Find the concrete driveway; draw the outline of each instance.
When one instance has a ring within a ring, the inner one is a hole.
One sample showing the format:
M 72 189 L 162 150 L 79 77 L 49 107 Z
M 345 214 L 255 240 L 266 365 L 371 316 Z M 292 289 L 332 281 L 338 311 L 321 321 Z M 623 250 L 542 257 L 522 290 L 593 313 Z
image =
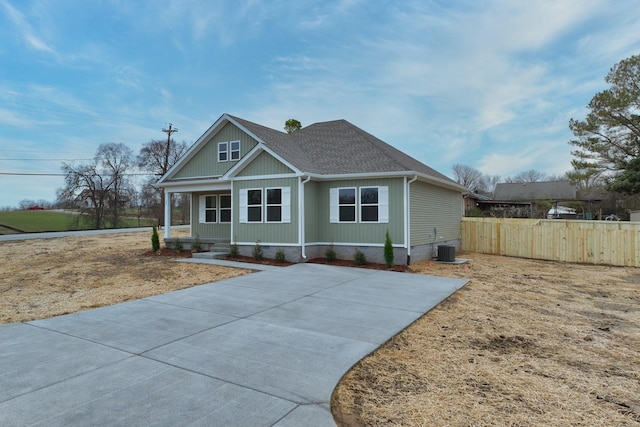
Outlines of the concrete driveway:
M 265 271 L 134 301 L 33 322 L 0 325 L 0 426 L 40 425 L 53 426 L 101 425 L 118 426 L 146 425 L 335 426 L 330 409 L 331 393 L 342 376 L 349 368 L 465 284 L 466 280 L 311 264 L 299 264 L 294 266 Z

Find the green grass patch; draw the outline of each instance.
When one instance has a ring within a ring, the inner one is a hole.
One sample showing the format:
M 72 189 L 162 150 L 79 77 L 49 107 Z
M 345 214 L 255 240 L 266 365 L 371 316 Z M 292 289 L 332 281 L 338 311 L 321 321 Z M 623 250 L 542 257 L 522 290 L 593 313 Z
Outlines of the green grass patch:
M 0 234 L 11 234 L 23 232 L 28 233 L 58 231 L 80 230 L 93 229 L 91 218 L 67 212 L 51 211 L 0 211 Z M 123 228 L 151 226 L 155 221 L 150 219 L 126 218 L 122 217 L 120 227 Z M 107 228 L 111 226 L 108 220 L 103 227 Z

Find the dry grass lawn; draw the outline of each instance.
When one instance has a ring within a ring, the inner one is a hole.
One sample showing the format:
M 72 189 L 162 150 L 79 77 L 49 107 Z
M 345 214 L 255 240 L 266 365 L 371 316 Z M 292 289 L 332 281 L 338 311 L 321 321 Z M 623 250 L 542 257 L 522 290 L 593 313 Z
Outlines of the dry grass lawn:
M 499 425 L 504 426 L 640 426 L 640 269 L 578 265 L 473 254 L 464 255 L 473 261 L 466 265 L 420 264 L 412 267 L 416 273 L 470 278 L 469 284 L 353 368 L 334 391 L 333 410 L 342 425 L 471 426 Z M 0 243 L 0 323 L 38 319 L 147 296 L 248 273 L 244 270 L 174 262 L 164 257 L 142 255 L 150 248 L 150 233 L 124 234 Z
M 25 321 L 50 317 L 163 293 L 240 275 L 248 273 L 248 270 L 237 269 L 215 266 L 174 262 L 166 257 L 143 255 L 151 249 L 151 233 L 137 233 L 115 234 L 8 242 L 0 242 L 0 323 Z M 175 236 L 185 235 L 185 229 L 171 232 Z
M 465 254 L 473 261 L 467 266 L 422 263 L 413 267 L 418 273 L 469 278 L 469 284 L 354 367 L 344 378 L 334 393 L 333 403 L 334 415 L 346 425 L 465 426 L 640 426 L 640 269 L 579 265 L 474 254 Z

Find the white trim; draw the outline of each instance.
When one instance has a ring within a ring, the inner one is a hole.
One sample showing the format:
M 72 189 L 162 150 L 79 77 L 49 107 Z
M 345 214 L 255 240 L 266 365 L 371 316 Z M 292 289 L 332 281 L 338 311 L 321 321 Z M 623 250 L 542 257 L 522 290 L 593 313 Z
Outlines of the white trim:
M 404 229 L 405 237 L 405 246 L 407 250 L 407 256 L 410 257 L 411 253 L 410 237 L 411 223 L 410 225 L 411 216 L 411 212 L 410 205 L 411 207 L 410 199 L 411 195 L 410 190 L 410 184 L 416 181 L 418 177 L 416 176 L 407 182 L 407 177 L 405 177 L 404 194 L 405 223 L 405 231 Z
M 281 175 L 286 175 L 286 177 L 291 177 L 300 176 L 303 174 L 300 170 L 267 147 L 263 143 L 259 143 L 248 153 L 224 174 L 222 178 L 230 180 L 254 179 L 256 178 L 239 177 L 235 176 L 239 173 L 253 161 L 260 153 L 265 152 L 280 162 L 293 171 L 291 174 L 267 175 L 256 175 L 263 179 L 267 177 L 269 178 Z
M 384 247 L 384 243 L 366 243 L 360 242 L 356 243 L 344 242 L 307 242 L 306 245 L 309 246 L 323 246 L 327 245 L 340 246 L 349 246 L 370 247 Z M 395 248 L 404 248 L 403 244 L 391 244 Z
M 218 221 L 219 224 L 230 224 L 233 220 L 233 206 L 232 201 L 233 201 L 231 193 L 221 193 L 217 195 L 218 197 L 217 211 Z M 223 196 L 227 196 L 231 199 L 230 206 L 227 208 L 223 208 L 222 205 L 222 198 Z M 228 221 L 222 221 L 222 211 L 226 210 L 230 211 L 231 215 L 230 220 Z
M 239 192 L 239 223 L 246 223 L 248 222 L 247 213 L 247 206 L 248 198 L 247 189 L 240 189 Z
M 239 140 L 232 140 L 234 141 L 229 141 L 228 144 L 229 152 L 228 161 L 239 161 L 241 158 L 241 141 Z M 232 144 L 237 143 L 238 143 L 238 149 L 233 151 L 232 146 Z M 233 153 L 237 151 L 238 158 L 236 159 L 233 158 Z
M 231 204 L 232 208 L 231 215 L 232 215 L 230 227 L 230 244 L 236 243 L 234 241 L 234 230 L 236 222 L 234 219 L 235 211 L 240 209 L 234 207 L 234 186 L 232 181 L 231 183 Z M 240 214 L 238 212 L 238 218 Z
M 209 195 L 199 195 L 198 199 L 199 201 L 199 208 L 198 206 L 199 216 L 198 221 L 201 225 L 206 223 L 206 207 L 205 209 L 206 203 L 206 197 Z
M 228 162 L 229 160 L 229 141 L 222 141 L 217 143 L 217 162 L 220 163 Z M 223 160 L 219 159 L 224 152 L 226 158 Z M 226 150 L 221 150 L 221 146 L 224 144 L 226 146 Z
M 378 186 L 378 223 L 389 223 L 389 186 Z
M 389 178 L 416 177 L 425 182 L 452 190 L 461 192 L 468 193 L 468 189 L 454 182 L 450 182 L 443 179 L 413 171 L 399 171 L 395 172 L 381 172 L 342 174 L 312 174 L 314 173 L 305 174 L 318 181 L 332 181 L 339 180 L 360 179 L 369 178 L 373 179 L 378 178 Z
M 329 187 L 330 195 L 329 205 L 330 213 L 329 217 L 330 223 L 343 224 L 380 224 L 389 223 L 389 190 L 388 186 L 370 185 L 363 185 L 365 186 Z M 377 189 L 378 202 L 375 204 L 362 204 L 362 189 Z M 355 202 L 353 205 L 349 204 L 341 205 L 339 198 L 339 192 L 344 189 L 353 189 L 355 193 Z M 377 221 L 362 221 L 362 208 L 367 206 L 376 206 L 378 209 Z M 355 212 L 354 221 L 340 221 L 340 206 L 354 206 Z
M 245 223 L 250 224 L 255 224 L 264 223 L 266 218 L 265 205 L 266 200 L 265 199 L 266 194 L 264 188 L 249 188 L 245 189 L 246 193 L 245 206 L 244 213 L 245 211 L 245 219 L 246 219 Z M 260 191 L 261 196 L 260 209 L 260 221 L 250 221 L 248 217 L 249 217 L 249 207 L 255 207 L 259 206 L 256 204 L 249 204 L 248 195 L 248 191 Z
M 269 246 L 269 247 L 273 246 L 278 247 L 296 247 L 300 246 L 299 243 L 292 243 L 270 242 L 264 242 L 260 241 L 259 244 L 263 247 Z M 238 245 L 253 246 L 257 245 L 255 241 L 251 242 L 236 242 L 234 243 Z
M 336 192 L 332 195 L 330 187 L 330 209 L 337 209 L 337 211 L 330 212 L 330 223 L 332 218 L 335 220 L 335 223 L 344 224 L 354 224 L 359 222 L 359 187 L 355 186 L 354 187 L 348 186 L 350 187 L 335 187 Z M 341 205 L 339 196 L 340 190 L 349 190 L 354 189 L 354 204 L 349 204 Z M 348 207 L 353 206 L 354 210 L 354 221 L 340 221 L 340 207 L 342 206 Z M 331 200 L 332 197 L 335 197 L 335 200 Z M 335 206 L 332 205 L 335 201 Z
M 281 215 L 281 223 L 291 223 L 291 187 L 281 187 L 281 208 L 282 206 Z
M 305 228 L 305 184 L 310 181 L 311 177 L 307 177 L 304 181 L 300 176 L 298 184 L 298 227 L 299 225 L 298 234 L 298 242 L 301 248 L 301 255 L 302 259 L 306 259 L 306 246 L 305 241 L 306 237 Z
M 172 208 L 171 196 L 173 193 L 166 189 L 164 190 L 165 194 L 164 219 L 164 238 L 167 239 L 171 238 L 171 206 Z
M 232 123 L 260 144 L 265 144 L 262 140 L 235 120 L 228 114 L 224 113 L 206 130 L 204 134 L 200 136 L 196 142 L 189 147 L 185 153 L 179 159 L 156 184 L 159 187 L 164 187 L 165 180 L 169 179 L 178 171 L 199 152 L 201 148 L 209 142 L 212 136 L 219 132 L 227 123 Z
M 330 208 L 330 223 L 339 223 L 339 206 L 338 202 L 339 196 L 338 189 L 337 187 L 333 187 L 329 189 L 330 193 L 329 210 Z
M 234 177 L 230 180 L 241 182 L 239 181 L 259 180 L 272 179 L 293 178 L 297 178 L 302 175 L 292 174 L 285 174 L 263 175 L 246 176 L 238 177 Z
M 198 181 L 200 182 L 184 183 L 177 183 L 174 185 L 164 185 L 160 187 L 169 190 L 173 192 L 202 192 L 217 191 L 230 190 L 231 186 L 230 187 L 231 182 L 229 181 L 222 182 L 218 181 L 210 182 L 212 181 Z

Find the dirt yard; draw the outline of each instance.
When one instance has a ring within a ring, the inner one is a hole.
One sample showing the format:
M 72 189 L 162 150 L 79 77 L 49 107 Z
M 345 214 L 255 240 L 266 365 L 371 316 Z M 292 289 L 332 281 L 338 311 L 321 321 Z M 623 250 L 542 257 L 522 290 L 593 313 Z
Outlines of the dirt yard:
M 469 284 L 360 363 L 345 376 L 333 396 L 334 415 L 346 425 L 389 426 L 640 426 L 640 269 L 568 264 L 473 254 L 458 255 L 473 260 L 469 265 L 448 265 L 424 263 L 412 267 L 418 273 L 471 279 Z
M 472 254 L 457 254 L 472 260 L 468 265 L 419 264 L 411 267 L 416 273 L 470 278 L 468 285 L 361 362 L 346 375 L 334 393 L 333 409 L 339 424 L 353 426 L 405 425 L 410 426 L 520 426 L 527 425 L 640 426 L 640 269 L 577 265 Z M 0 322 L 5 323 L 48 317 L 147 296 L 248 273 L 244 270 L 174 262 L 165 257 L 143 255 L 150 247 L 150 233 L 125 234 L 0 243 Z
M 0 323 L 6 323 L 39 319 L 163 293 L 240 275 L 247 274 L 248 270 L 205 265 L 174 262 L 168 257 L 144 255 L 151 249 L 151 233 L 128 233 L 8 242 L 0 242 Z M 177 237 L 185 234 L 185 229 L 172 232 Z

